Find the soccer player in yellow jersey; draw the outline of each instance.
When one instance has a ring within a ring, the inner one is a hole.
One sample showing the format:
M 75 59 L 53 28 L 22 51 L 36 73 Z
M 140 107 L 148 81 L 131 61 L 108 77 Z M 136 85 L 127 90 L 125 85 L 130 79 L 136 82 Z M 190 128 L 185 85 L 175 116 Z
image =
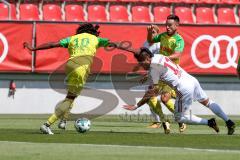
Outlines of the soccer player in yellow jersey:
M 167 17 L 166 24 L 166 32 L 161 33 L 157 35 L 156 36 L 152 34 L 154 29 L 154 26 L 148 26 L 147 29 L 148 32 L 147 39 L 149 43 L 155 43 L 160 42 L 160 48 L 159 53 L 165 56 L 168 56 L 168 58 L 177 64 L 179 64 L 179 60 L 182 52 L 184 48 L 184 41 L 182 37 L 178 34 L 177 29 L 179 25 L 179 17 L 175 15 L 170 15 Z M 176 95 L 174 90 L 166 84 L 160 81 L 158 86 L 161 93 L 161 100 L 169 110 L 173 113 L 174 111 L 174 103 L 172 99 L 170 98 L 176 98 Z M 162 111 L 160 102 L 157 99 L 157 97 L 152 97 L 148 103 L 151 108 L 157 113 L 158 113 L 161 119 L 163 120 L 165 119 Z M 186 125 L 182 123 L 179 123 L 179 131 L 182 132 L 186 129 Z M 169 132 L 171 131 L 169 130 L 165 130 L 165 131 Z M 165 127 L 170 127 L 168 126 L 162 126 Z M 169 125 L 168 123 L 165 124 Z
M 65 129 L 67 119 L 68 119 L 70 111 L 72 108 L 74 99 L 78 96 L 83 88 L 84 84 L 85 84 L 89 74 L 91 65 L 93 61 L 93 57 L 95 56 L 97 48 L 106 46 L 110 44 L 114 44 L 113 42 L 109 42 L 109 40 L 104 38 L 99 37 L 100 32 L 98 31 L 99 27 L 98 25 L 95 26 L 90 23 L 87 23 L 80 26 L 77 30 L 76 35 L 68 37 L 57 42 L 51 42 L 40 45 L 34 48 L 29 44 L 25 42 L 23 45 L 31 51 L 33 51 L 53 48 L 57 47 L 61 47 L 68 48 L 68 50 L 70 57 L 67 62 L 65 69 L 65 71 L 67 78 L 67 88 L 68 92 L 66 98 L 62 101 L 58 103 L 53 114 L 48 118 L 47 122 L 40 127 L 40 131 L 45 134 L 53 134 L 50 128 L 51 125 L 59 119 L 61 120 L 58 126 L 61 129 Z

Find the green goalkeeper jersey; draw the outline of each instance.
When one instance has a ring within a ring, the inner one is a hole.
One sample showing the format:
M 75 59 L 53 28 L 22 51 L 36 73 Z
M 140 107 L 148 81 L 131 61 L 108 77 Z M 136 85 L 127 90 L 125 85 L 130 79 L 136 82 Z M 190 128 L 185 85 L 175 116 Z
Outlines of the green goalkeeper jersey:
M 184 48 L 184 41 L 182 37 L 178 34 L 175 34 L 171 36 L 168 35 L 167 32 L 164 32 L 154 37 L 153 40 L 155 43 L 160 42 L 161 46 L 160 47 L 160 51 L 159 49 L 160 54 L 167 56 L 168 56 L 172 55 L 175 51 L 180 52 L 182 52 Z M 176 62 L 174 63 L 179 64 L 179 58 L 173 61 Z

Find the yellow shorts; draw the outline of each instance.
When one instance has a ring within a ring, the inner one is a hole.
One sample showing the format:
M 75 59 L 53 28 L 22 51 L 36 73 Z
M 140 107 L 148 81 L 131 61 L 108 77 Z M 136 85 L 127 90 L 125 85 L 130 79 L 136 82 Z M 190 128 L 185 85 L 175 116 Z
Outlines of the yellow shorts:
M 175 90 L 165 83 L 161 81 L 159 81 L 158 84 L 158 88 L 161 94 L 162 93 L 170 93 L 172 98 L 176 98 L 176 94 Z
M 76 95 L 79 95 L 85 84 L 89 74 L 90 70 L 90 64 L 87 64 L 81 65 L 77 63 L 72 60 L 68 60 L 67 64 L 66 65 L 65 71 L 67 79 L 67 86 L 68 92 L 72 93 Z

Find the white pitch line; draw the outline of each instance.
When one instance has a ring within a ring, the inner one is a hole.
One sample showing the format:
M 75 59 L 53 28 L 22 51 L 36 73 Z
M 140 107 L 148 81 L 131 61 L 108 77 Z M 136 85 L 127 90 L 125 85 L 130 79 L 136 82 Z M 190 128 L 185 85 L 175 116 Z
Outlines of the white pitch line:
M 26 142 L 8 141 L 0 141 L 0 143 L 5 143 L 5 142 L 9 143 L 18 144 L 45 144 L 43 145 L 49 144 L 60 145 L 58 144 L 65 145 L 63 144 L 70 145 L 84 146 L 91 147 L 115 147 L 126 148 L 130 148 L 147 149 L 145 148 L 152 149 L 176 149 L 194 151 L 198 151 L 203 152 L 201 151 L 210 152 L 220 152 L 227 153 L 225 152 L 232 153 L 239 153 L 240 155 L 240 150 L 233 150 L 215 149 L 206 149 L 194 148 L 182 147 L 184 148 L 178 147 L 170 147 L 152 146 L 142 146 L 120 145 L 116 145 L 98 144 L 85 144 L 67 143 L 42 143 Z

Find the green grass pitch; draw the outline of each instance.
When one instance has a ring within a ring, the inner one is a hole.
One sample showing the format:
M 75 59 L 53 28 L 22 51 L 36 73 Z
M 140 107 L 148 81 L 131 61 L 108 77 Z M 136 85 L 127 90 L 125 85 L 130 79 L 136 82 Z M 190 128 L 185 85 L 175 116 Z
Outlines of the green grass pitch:
M 161 159 L 178 160 L 182 159 L 191 160 L 236 160 L 240 159 L 240 130 L 237 126 L 234 136 L 226 135 L 227 130 L 224 123 L 219 118 L 217 121 L 220 127 L 220 133 L 216 133 L 207 126 L 188 125 L 187 131 L 182 134 L 178 133 L 178 127 L 174 122 L 171 126 L 171 134 L 167 135 L 163 134 L 163 128 L 155 129 L 145 128 L 150 123 L 148 122 L 124 121 L 117 116 L 105 116 L 92 120 L 91 131 L 84 134 L 77 133 L 74 128 L 72 121 L 68 122 L 68 127 L 66 131 L 58 130 L 55 124 L 53 127 L 54 135 L 46 135 L 40 134 L 39 129 L 40 125 L 46 120 L 47 115 L 0 115 L 0 159 L 5 160 L 44 160 L 48 159 L 67 160 L 83 159 L 94 160 L 124 160 L 128 159 L 135 160 L 144 159 L 148 160 Z M 238 126 L 240 121 L 240 117 L 233 117 Z

